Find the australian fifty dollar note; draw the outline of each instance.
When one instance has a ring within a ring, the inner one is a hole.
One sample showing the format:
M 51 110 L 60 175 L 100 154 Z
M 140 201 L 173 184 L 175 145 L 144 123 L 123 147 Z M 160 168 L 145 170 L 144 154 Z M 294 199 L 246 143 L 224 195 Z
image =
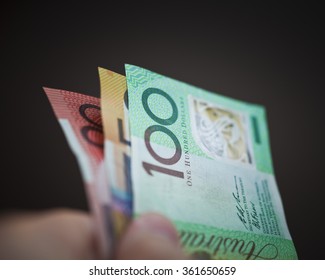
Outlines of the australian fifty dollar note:
M 108 183 L 112 196 L 112 212 L 114 227 L 114 238 L 119 238 L 125 229 L 133 214 L 132 182 L 131 171 L 131 144 L 129 136 L 128 117 L 128 106 L 126 81 L 125 76 L 103 68 L 99 68 L 101 99 L 101 110 L 105 139 L 104 137 L 105 155 L 105 169 L 108 175 Z

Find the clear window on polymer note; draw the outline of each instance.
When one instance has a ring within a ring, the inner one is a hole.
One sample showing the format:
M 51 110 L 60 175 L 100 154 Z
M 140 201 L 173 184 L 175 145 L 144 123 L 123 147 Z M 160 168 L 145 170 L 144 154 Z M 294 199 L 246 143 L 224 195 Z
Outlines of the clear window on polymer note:
M 191 113 L 191 125 L 194 138 L 197 144 L 206 155 L 212 158 L 226 160 L 234 163 L 238 163 L 254 167 L 254 162 L 252 150 L 252 143 L 249 136 L 248 118 L 245 114 L 228 109 L 216 104 L 198 99 L 192 96 L 189 96 L 189 105 Z

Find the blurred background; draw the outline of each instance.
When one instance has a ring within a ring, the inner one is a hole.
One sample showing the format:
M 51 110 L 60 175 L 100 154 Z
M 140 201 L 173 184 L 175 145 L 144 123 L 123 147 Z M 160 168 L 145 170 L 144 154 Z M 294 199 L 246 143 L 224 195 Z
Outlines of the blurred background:
M 41 6 L 32 4 L 3 6 L 1 18 L 1 131 L 2 156 L 1 173 L 2 178 L 0 212 L 15 210 L 35 210 L 63 207 L 88 210 L 87 201 L 78 167 L 41 86 L 70 90 L 99 97 L 99 81 L 97 67 L 100 66 L 124 74 L 124 63 L 134 64 L 214 92 L 245 101 L 262 104 L 267 109 L 273 159 L 277 181 L 284 205 L 288 225 L 300 259 L 324 259 L 323 253 L 325 249 L 323 237 L 325 207 L 324 174 L 324 90 L 324 16 L 321 9 L 295 5 L 289 8 L 236 6 L 230 7 L 216 4 L 212 6 L 200 5 L 178 7 L 161 2 L 146 6 L 124 4 L 119 6 L 114 2 L 95 3 L 89 6 L 80 2 L 74 6 L 53 6 L 45 1 Z

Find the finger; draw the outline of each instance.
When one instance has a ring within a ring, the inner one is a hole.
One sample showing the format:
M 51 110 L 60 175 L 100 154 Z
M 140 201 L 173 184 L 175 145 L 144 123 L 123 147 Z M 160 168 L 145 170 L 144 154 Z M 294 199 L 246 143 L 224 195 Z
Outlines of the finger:
M 79 211 L 65 210 L 56 210 L 42 213 L 32 214 L 18 214 L 7 216 L 0 221 L 0 259 L 95 259 L 97 255 L 95 250 L 92 224 L 90 216 L 85 213 Z
M 177 232 L 172 223 L 164 217 L 158 214 L 146 214 L 133 221 L 122 238 L 120 245 L 117 251 L 117 258 L 120 259 L 187 259 L 187 257 L 181 249 Z

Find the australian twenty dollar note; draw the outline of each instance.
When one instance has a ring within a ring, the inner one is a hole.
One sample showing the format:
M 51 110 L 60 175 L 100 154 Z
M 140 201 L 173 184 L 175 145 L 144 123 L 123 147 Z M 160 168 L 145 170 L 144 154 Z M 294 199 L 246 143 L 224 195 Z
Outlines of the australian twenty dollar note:
M 43 88 L 51 104 L 57 118 L 63 130 L 68 142 L 78 161 L 85 187 L 90 207 L 94 216 L 96 230 L 98 251 L 101 257 L 105 258 L 109 257 L 112 252 L 113 243 L 112 238 L 111 199 L 111 195 L 107 183 L 107 178 L 104 166 L 103 135 L 101 114 L 100 109 L 100 99 L 83 94 L 62 90 Z

